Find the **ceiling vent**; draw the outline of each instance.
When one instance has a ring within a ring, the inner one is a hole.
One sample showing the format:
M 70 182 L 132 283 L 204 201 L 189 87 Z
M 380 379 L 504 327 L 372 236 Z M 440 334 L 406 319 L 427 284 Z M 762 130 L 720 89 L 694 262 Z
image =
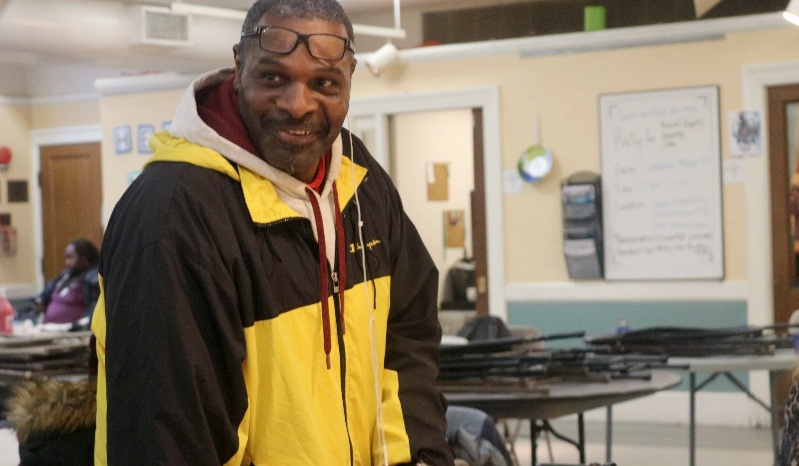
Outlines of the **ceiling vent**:
M 136 44 L 170 46 L 192 46 L 191 29 L 191 14 L 175 13 L 166 8 L 147 6 L 130 7 L 131 22 L 130 27 L 130 44 Z

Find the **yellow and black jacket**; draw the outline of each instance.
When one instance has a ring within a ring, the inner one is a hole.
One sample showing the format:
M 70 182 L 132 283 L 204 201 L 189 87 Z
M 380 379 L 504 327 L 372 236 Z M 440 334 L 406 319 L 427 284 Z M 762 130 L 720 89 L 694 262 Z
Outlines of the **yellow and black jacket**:
M 99 465 L 379 465 L 423 461 L 434 466 L 453 462 L 445 441 L 445 404 L 434 383 L 438 369 L 437 272 L 389 178 L 355 137 L 352 149 L 347 131 L 334 143 L 328 178 L 320 195 L 212 132 L 196 114 L 195 91 L 230 78 L 229 68 L 200 77 L 186 93 L 168 133 L 158 133 L 150 142 L 154 155 L 114 209 L 104 238 L 100 265 L 101 297 L 93 318 L 99 361 L 95 463 Z M 364 224 L 359 236 L 355 186 Z M 336 232 L 336 203 L 340 208 L 339 243 Z M 316 239 L 323 233 L 327 247 L 321 250 Z

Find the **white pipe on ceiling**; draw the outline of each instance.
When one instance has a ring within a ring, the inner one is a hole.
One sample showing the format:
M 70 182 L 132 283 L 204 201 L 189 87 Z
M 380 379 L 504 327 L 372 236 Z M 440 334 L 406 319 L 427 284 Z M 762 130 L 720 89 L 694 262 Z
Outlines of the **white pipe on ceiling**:
M 211 7 L 180 2 L 172 2 L 170 7 L 173 12 L 201 16 L 205 16 L 218 18 L 244 20 L 247 12 L 239 10 L 226 8 Z M 381 27 L 377 26 L 358 24 L 353 24 L 354 33 L 364 35 L 382 37 L 403 39 L 407 37 L 407 32 L 400 27 L 400 0 L 394 0 L 394 28 Z

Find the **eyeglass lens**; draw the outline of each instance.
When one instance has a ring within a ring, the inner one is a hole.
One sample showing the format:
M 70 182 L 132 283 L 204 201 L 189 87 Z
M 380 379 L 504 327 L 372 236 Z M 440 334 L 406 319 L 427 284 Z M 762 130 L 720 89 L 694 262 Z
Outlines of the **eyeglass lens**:
M 319 34 L 302 35 L 294 31 L 288 29 L 269 27 L 262 30 L 260 38 L 260 42 L 261 48 L 267 51 L 277 53 L 290 53 L 295 47 L 301 37 L 308 47 L 311 56 L 319 59 L 332 60 L 337 60 L 342 58 L 345 52 L 346 46 L 346 40 L 335 35 Z

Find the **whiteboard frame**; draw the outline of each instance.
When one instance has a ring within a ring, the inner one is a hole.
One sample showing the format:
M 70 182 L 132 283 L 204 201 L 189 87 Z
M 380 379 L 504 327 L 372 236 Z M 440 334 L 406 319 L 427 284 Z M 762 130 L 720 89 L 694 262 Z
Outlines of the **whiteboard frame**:
M 715 85 L 665 89 L 637 92 L 630 92 L 603 94 L 599 96 L 599 115 L 602 183 L 603 215 L 604 268 L 606 280 L 631 281 L 656 280 L 724 280 L 723 198 L 719 92 L 719 86 Z M 714 235 L 712 247 L 712 260 L 706 267 L 697 267 L 692 263 L 663 264 L 658 262 L 656 257 L 653 263 L 644 266 L 636 265 L 630 266 L 616 262 L 611 258 L 611 253 L 617 249 L 613 232 L 617 228 L 614 224 L 613 209 L 608 208 L 613 200 L 612 186 L 614 179 L 611 158 L 616 155 L 609 146 L 611 124 L 605 120 L 609 107 L 638 100 L 660 101 L 676 98 L 693 97 L 708 99 L 708 116 L 706 120 L 708 127 L 707 153 L 713 159 L 704 173 L 709 176 L 707 182 L 712 184 L 708 192 L 714 193 L 707 198 L 711 208 L 711 229 Z

